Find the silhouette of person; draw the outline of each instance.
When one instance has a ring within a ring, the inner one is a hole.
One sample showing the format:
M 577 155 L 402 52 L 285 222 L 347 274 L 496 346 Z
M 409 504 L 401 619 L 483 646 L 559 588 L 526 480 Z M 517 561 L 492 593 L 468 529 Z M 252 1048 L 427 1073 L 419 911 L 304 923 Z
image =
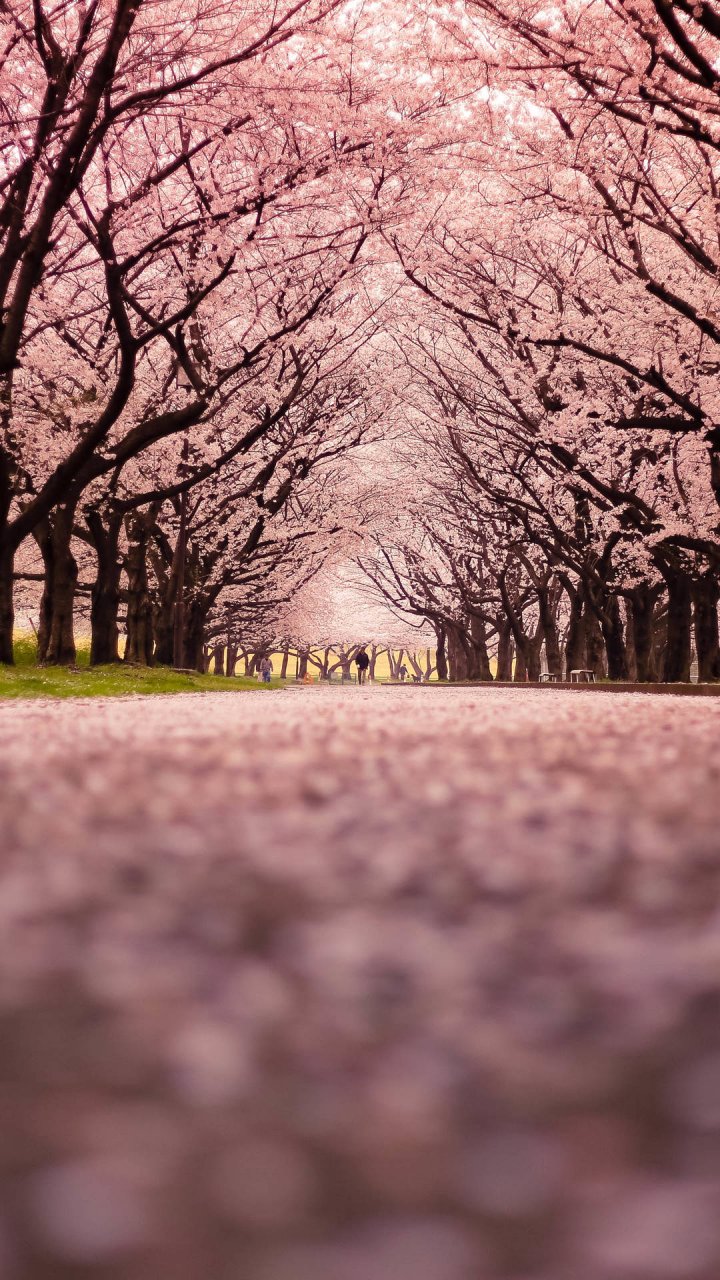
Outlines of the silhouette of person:
M 361 686 L 365 682 L 370 664 L 370 660 L 363 646 L 356 655 L 354 660 L 357 666 L 358 672 L 358 682 Z

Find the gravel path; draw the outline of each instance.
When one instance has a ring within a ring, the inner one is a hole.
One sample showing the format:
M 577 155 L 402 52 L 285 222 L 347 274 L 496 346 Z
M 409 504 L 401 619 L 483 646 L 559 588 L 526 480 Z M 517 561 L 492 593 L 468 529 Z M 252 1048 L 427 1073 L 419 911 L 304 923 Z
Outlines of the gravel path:
M 720 1258 L 720 700 L 519 690 L 296 689 L 280 692 L 0 706 L 0 1124 L 0 1280 L 544 1280 L 718 1280 Z

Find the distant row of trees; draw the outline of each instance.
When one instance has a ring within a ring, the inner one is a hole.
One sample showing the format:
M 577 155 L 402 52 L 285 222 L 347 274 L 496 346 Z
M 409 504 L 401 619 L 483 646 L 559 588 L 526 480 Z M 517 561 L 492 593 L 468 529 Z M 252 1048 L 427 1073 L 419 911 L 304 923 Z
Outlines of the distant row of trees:
M 274 663 L 274 674 L 281 679 L 304 679 L 309 675 L 318 681 L 351 680 L 357 675 L 353 659 L 361 646 L 344 644 L 326 645 L 319 648 L 300 645 L 285 641 L 272 641 L 258 642 L 250 648 L 243 645 L 218 643 L 204 649 L 204 667 L 213 674 L 231 676 L 235 675 L 254 676 L 258 671 L 261 660 L 266 656 L 272 656 Z M 365 647 L 370 661 L 369 678 L 374 681 L 378 676 L 378 662 L 386 663 L 389 679 L 396 680 L 403 678 L 403 667 L 408 680 L 423 681 L 430 680 L 436 673 L 435 654 L 433 649 L 392 648 L 378 643 L 368 643 Z
M 203 669 L 206 648 L 218 634 L 254 633 L 277 620 L 292 597 L 313 577 L 349 523 L 342 517 L 345 458 L 374 433 L 374 411 L 349 363 L 344 373 L 328 372 L 316 349 L 295 349 L 290 388 L 256 441 L 238 451 L 232 444 L 218 465 L 204 463 L 188 437 L 178 444 L 175 483 L 158 485 L 150 466 L 141 479 L 142 494 L 121 489 L 87 496 L 72 506 L 64 504 L 38 524 L 14 563 L 15 583 L 37 617 L 39 661 L 73 663 L 76 655 L 75 629 L 79 618 L 90 631 L 92 664 L 125 661 Z
M 457 417 L 415 444 L 410 462 L 414 470 L 422 448 L 431 480 L 420 494 L 410 494 L 394 522 L 388 522 L 363 566 L 377 592 L 395 612 L 431 624 L 436 635 L 438 675 L 449 679 L 536 681 L 543 671 L 567 678 L 573 669 L 590 669 L 597 677 L 644 682 L 689 681 L 694 662 L 700 682 L 720 680 L 720 648 L 718 642 L 719 563 L 710 543 L 702 555 L 683 538 L 651 537 L 656 530 L 650 512 L 633 499 L 632 490 L 604 482 L 577 484 L 573 469 L 535 438 L 523 442 L 513 428 L 511 446 L 505 433 L 506 458 L 513 452 L 513 465 L 492 474 L 487 467 L 488 441 L 477 412 L 471 425 L 459 426 Z M 666 462 L 679 466 L 666 444 Z M 494 442 L 500 434 L 492 424 Z

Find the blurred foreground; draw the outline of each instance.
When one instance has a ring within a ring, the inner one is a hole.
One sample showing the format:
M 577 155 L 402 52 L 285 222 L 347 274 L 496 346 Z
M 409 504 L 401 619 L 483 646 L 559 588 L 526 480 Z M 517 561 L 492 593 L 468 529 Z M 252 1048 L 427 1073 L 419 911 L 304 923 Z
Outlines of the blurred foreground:
M 98 701 L 1 706 L 0 865 L 0 1280 L 561 1280 L 717 1280 L 720 1270 L 720 701 L 514 690 L 348 689 Z

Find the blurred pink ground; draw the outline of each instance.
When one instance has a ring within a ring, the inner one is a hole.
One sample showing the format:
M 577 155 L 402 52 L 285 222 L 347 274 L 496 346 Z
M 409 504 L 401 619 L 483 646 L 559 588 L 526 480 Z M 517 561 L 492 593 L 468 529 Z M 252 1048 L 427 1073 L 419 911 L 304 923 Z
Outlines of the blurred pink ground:
M 716 1280 L 720 1272 L 720 701 L 494 689 L 350 689 L 3 705 L 0 709 L 2 857 L 0 891 L 0 1278 L 106 1277 L 118 1280 L 523 1280 Z

